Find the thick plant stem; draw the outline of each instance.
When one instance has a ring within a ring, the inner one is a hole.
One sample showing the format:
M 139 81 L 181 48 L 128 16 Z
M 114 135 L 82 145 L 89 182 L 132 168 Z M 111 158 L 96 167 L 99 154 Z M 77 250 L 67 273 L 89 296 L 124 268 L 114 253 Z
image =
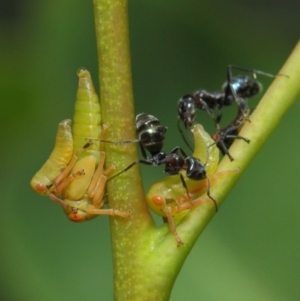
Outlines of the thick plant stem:
M 134 113 L 131 77 L 128 28 L 127 0 L 94 0 L 95 23 L 99 64 L 100 92 L 103 122 L 109 126 L 106 139 L 114 141 L 128 140 L 135 138 Z M 143 263 L 138 255 L 140 246 L 139 241 L 143 238 L 144 232 L 154 230 L 154 224 L 145 202 L 142 183 L 138 166 L 134 167 L 108 183 L 109 205 L 113 208 L 130 212 L 130 219 L 124 219 L 117 217 L 111 218 L 111 229 L 114 267 L 114 282 L 115 300 L 145 300 L 137 288 L 143 282 L 144 272 L 141 273 Z M 118 172 L 138 159 L 136 145 L 132 143 L 121 145 L 105 144 L 106 162 L 108 166 L 112 163 L 116 164 Z
M 142 184 L 138 168 L 135 167 L 108 182 L 109 204 L 112 208 L 130 211 L 131 216 L 128 220 L 117 217 L 111 217 L 112 244 L 113 248 L 115 300 L 130 301 L 141 300 L 145 301 L 149 300 L 164 301 L 169 299 L 172 287 L 181 267 L 197 238 L 214 215 L 214 205 L 210 202 L 206 202 L 186 216 L 177 228 L 179 235 L 184 242 L 183 246 L 177 247 L 175 240 L 167 225 L 156 228 L 147 208 L 143 193 Z M 95 17 L 99 63 L 100 88 L 103 120 L 109 127 L 106 139 L 116 141 L 127 140 L 135 137 L 133 102 L 131 79 L 128 33 L 127 0 L 94 0 Z M 262 101 L 251 117 L 251 123 L 246 124 L 241 135 L 252 140 L 249 145 L 241 141 L 235 142 L 230 151 L 235 160 L 231 162 L 226 158 L 220 163 L 218 172 L 239 169 L 239 173 L 233 173 L 226 177 L 221 177 L 211 189 L 211 194 L 218 199 L 220 205 L 234 184 L 275 127 L 284 113 L 288 109 L 299 93 L 300 71 L 300 43 L 280 72 L 290 77 L 278 76 Z M 135 144 L 120 145 L 106 144 L 107 166 L 115 162 L 119 171 L 138 159 Z

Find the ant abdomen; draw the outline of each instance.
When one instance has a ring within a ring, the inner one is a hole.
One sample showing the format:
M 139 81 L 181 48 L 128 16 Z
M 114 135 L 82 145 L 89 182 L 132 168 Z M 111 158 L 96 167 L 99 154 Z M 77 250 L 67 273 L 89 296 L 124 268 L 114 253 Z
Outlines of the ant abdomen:
M 233 77 L 231 80 L 231 86 L 234 90 L 237 96 L 241 97 L 245 99 L 250 98 L 255 96 L 261 92 L 263 88 L 261 83 L 256 79 L 248 76 L 244 76 L 240 75 L 241 76 Z M 226 94 L 230 95 L 231 93 L 229 89 L 230 89 L 228 82 L 225 82 L 222 87 L 222 91 Z M 232 102 L 235 98 L 231 95 L 232 96 L 228 98 L 233 98 L 229 101 Z
M 145 149 L 146 149 L 150 152 L 152 156 L 160 152 L 163 147 L 163 144 L 167 130 L 167 127 L 161 125 L 160 121 L 154 116 L 145 113 L 141 113 L 136 116 L 136 130 L 138 135 L 138 139 Z

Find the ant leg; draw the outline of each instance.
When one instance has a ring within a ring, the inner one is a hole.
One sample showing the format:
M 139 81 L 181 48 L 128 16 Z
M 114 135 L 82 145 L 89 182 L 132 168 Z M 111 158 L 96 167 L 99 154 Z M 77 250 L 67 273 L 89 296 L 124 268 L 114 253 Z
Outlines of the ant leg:
M 205 101 L 203 101 L 199 95 L 197 98 L 197 107 L 203 110 L 205 110 L 212 119 L 215 120 L 213 112 L 211 108 L 209 107 Z
M 181 136 L 183 139 L 188 148 L 192 151 L 193 151 L 192 147 L 190 146 L 185 136 L 184 135 L 184 134 L 181 128 L 180 127 L 180 119 L 178 119 L 177 126 Z
M 246 72 L 252 73 L 253 77 L 256 78 L 256 74 L 258 74 L 273 78 L 277 76 L 284 76 L 288 77 L 287 75 L 283 74 L 278 74 L 276 75 L 268 73 L 258 70 L 254 69 L 250 69 L 241 67 L 234 65 L 229 65 L 228 64 L 227 69 L 230 69 L 230 76 L 231 74 L 231 70 L 234 69 Z
M 152 165 L 152 163 L 148 161 L 144 160 L 138 160 L 132 163 L 120 172 L 114 175 L 107 180 L 107 182 L 118 176 L 123 173 L 127 171 L 135 165 L 139 163 L 142 164 L 148 165 Z
M 218 110 L 217 115 L 215 122 L 215 124 L 218 131 L 220 128 L 220 122 L 222 118 L 222 107 L 220 106 L 218 106 L 217 109 Z
M 213 143 L 209 145 L 206 149 L 206 162 L 202 165 L 204 165 L 205 168 L 209 160 L 209 148 L 216 144 L 217 143 Z
M 229 87 L 232 95 L 239 108 L 243 111 L 241 107 L 242 107 L 242 103 L 241 99 L 243 99 L 237 96 L 239 95 L 237 95 L 235 90 L 232 85 L 230 81 L 229 83 Z
M 135 165 L 139 163 L 139 161 L 139 160 L 132 163 L 123 170 L 115 175 L 114 175 L 107 180 L 107 182 L 111 180 L 116 177 L 125 172 L 131 168 Z
M 232 68 L 238 69 L 240 70 L 247 71 L 249 72 L 254 70 L 242 68 L 232 65 L 228 65 L 227 68 L 227 86 L 225 91 L 225 95 L 224 97 L 225 99 L 229 99 L 231 94 L 234 100 L 237 104 L 239 108 L 240 111 L 246 120 L 249 120 L 248 116 L 249 116 L 248 106 L 245 100 L 237 95 L 237 94 L 232 84 L 232 71 L 231 73 Z M 253 75 L 255 74 L 254 72 Z
M 141 141 L 138 139 L 126 140 L 118 141 L 102 140 L 101 138 L 100 142 L 110 143 L 113 144 L 117 145 L 131 143 L 136 143 Z M 92 139 L 95 140 L 100 140 L 98 139 Z
M 212 197 L 210 193 L 210 180 L 207 176 L 207 193 L 208 197 L 212 200 L 215 206 L 215 211 L 218 212 L 218 207 L 217 200 Z
M 187 156 L 186 154 L 181 147 L 177 146 L 171 151 L 171 154 L 177 153 L 179 150 L 181 154 L 185 159 Z
M 239 139 L 243 140 L 247 143 L 250 143 L 250 139 L 237 135 L 227 135 L 226 138 Z
M 140 141 L 139 140 L 139 144 L 142 155 L 144 159 L 147 159 L 147 155 L 144 147 Z
M 219 128 L 219 124 L 222 117 L 221 107 L 218 107 L 218 112 L 217 117 L 215 117 L 213 112 L 211 108 L 209 108 L 209 106 L 200 98 L 199 100 L 202 106 L 202 110 L 203 108 L 208 114 L 214 122 L 217 128 Z
M 223 154 L 224 156 L 225 154 L 229 157 L 230 161 L 234 161 L 234 159 L 229 152 L 229 151 L 223 140 L 222 139 L 220 140 L 216 143 L 218 147 L 221 151 Z
M 182 184 L 184 187 L 186 191 L 187 195 L 189 198 L 190 199 L 191 199 L 188 189 L 188 188 L 184 179 L 181 173 L 179 171 L 179 174 Z
M 122 144 L 133 143 L 139 143 L 142 155 L 144 159 L 147 159 L 147 157 L 145 149 L 142 144 L 140 140 L 138 139 L 134 139 L 130 140 L 116 141 L 103 140 L 100 140 L 100 142 L 110 143 L 118 145 Z

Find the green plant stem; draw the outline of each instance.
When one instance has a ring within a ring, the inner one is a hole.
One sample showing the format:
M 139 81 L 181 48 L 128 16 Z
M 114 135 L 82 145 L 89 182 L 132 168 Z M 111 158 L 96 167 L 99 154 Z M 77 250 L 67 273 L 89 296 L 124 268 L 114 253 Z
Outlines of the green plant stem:
M 128 140 L 135 137 L 134 114 L 129 46 L 128 27 L 127 0 L 94 0 L 95 23 L 99 64 L 100 91 L 103 122 L 109 126 L 106 139 L 114 141 Z M 108 183 L 109 207 L 130 212 L 130 219 L 111 218 L 111 229 L 114 267 L 114 284 L 115 300 L 139 300 L 145 300 L 137 289 L 138 285 L 143 282 L 144 273 L 140 273 L 143 262 L 137 254 L 141 244 L 137 243 L 143 238 L 143 233 L 154 229 L 154 224 L 144 199 L 143 186 L 138 165 Z M 118 170 L 122 170 L 131 163 L 138 160 L 137 149 L 134 143 L 123 145 L 106 144 L 105 148 L 107 156 L 106 165 L 116 164 Z
M 250 121 L 245 125 L 240 133 L 241 136 L 249 138 L 252 141 L 248 144 L 240 140 L 236 141 L 231 148 L 230 151 L 235 160 L 236 161 L 231 162 L 226 158 L 221 162 L 218 168 L 218 172 L 234 168 L 239 168 L 241 173 L 231 176 L 230 180 L 226 179 L 218 182 L 213 192 L 220 196 L 220 200 L 223 200 L 233 186 L 253 159 L 260 149 L 277 126 L 284 115 L 300 94 L 300 43 L 299 41 L 290 56 L 280 71 L 281 76 L 277 76 L 263 97 L 251 116 Z M 226 193 L 224 187 L 226 187 Z
M 187 215 L 177 228 L 179 235 L 184 242 L 184 246 L 178 247 L 173 236 L 166 225 L 156 228 L 147 208 L 142 187 L 142 183 L 138 165 L 108 183 L 109 203 L 110 207 L 122 210 L 130 211 L 130 219 L 124 219 L 117 217 L 111 217 L 111 224 L 114 270 L 114 299 L 123 301 L 148 300 L 164 301 L 169 299 L 174 282 L 185 260 L 197 238 L 214 215 L 214 207 L 211 202 L 207 202 Z M 106 139 L 116 141 L 127 140 L 135 137 L 133 100 L 131 79 L 128 28 L 127 0 L 94 0 L 95 20 L 99 66 L 100 88 L 103 120 L 109 127 Z M 242 173 L 295 99 L 299 93 L 300 73 L 300 43 L 294 51 L 281 72 L 290 77 L 278 76 L 264 98 L 251 117 L 251 123 L 247 123 L 240 134 L 252 140 L 249 145 L 242 141 L 236 141 L 230 150 L 236 161 L 231 162 L 225 157 L 219 165 L 218 172 L 239 169 L 239 173 L 229 174 L 225 177 L 221 177 L 211 189 L 211 194 L 218 199 L 220 205 Z M 106 144 L 107 165 L 114 163 L 121 170 L 138 159 L 136 147 L 133 143 L 125 145 Z M 98 290 L 101 299 L 101 289 Z

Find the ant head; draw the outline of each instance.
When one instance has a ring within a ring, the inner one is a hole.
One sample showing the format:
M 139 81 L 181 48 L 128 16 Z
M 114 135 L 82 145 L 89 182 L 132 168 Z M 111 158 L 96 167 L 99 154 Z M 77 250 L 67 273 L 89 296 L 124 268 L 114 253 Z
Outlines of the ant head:
M 186 160 L 187 168 L 186 173 L 187 177 L 191 179 L 192 180 L 199 180 L 204 179 L 207 177 L 206 174 L 205 166 L 198 158 L 192 157 L 187 157 Z
M 188 126 L 189 127 L 191 127 L 194 121 L 196 108 L 195 100 L 193 96 L 188 94 L 188 95 L 183 96 L 179 101 L 178 104 L 178 113 L 179 117 L 182 121 L 187 129 Z

